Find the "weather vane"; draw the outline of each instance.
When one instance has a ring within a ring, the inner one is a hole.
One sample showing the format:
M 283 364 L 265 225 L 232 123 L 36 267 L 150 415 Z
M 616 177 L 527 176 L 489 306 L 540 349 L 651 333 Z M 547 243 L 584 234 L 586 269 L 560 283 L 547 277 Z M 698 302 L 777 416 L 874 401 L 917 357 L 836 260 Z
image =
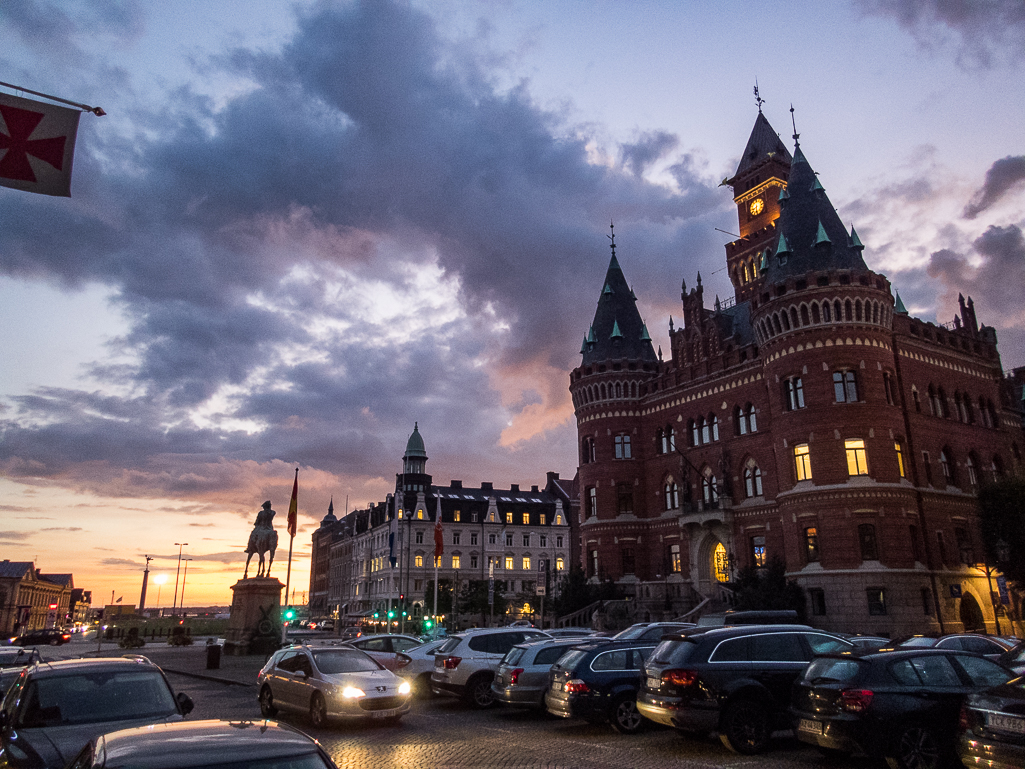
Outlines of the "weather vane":
M 793 105 L 791 104 L 790 110 L 792 118 L 792 122 L 794 131 L 793 138 L 795 141 L 795 146 L 799 146 L 799 134 L 796 130 L 796 123 L 794 115 L 795 111 Z
M 614 238 L 614 223 L 610 221 L 610 229 L 612 233 L 609 237 L 611 241 L 610 247 L 612 251 L 613 259 L 615 256 L 615 247 L 616 249 Z
M 756 82 L 753 90 L 756 101 L 757 106 L 760 114 L 762 113 L 762 104 L 766 102 L 760 97 L 758 84 L 756 78 Z

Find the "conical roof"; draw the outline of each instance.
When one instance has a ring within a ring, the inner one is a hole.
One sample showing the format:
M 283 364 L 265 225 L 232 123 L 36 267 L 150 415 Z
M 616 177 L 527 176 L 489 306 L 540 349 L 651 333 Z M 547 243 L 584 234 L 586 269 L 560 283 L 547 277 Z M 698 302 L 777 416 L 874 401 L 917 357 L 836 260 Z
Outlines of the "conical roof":
M 415 422 L 414 429 L 407 442 L 404 458 L 417 457 L 427 458 L 424 441 L 418 430 L 418 423 Z
M 788 150 L 763 114 L 759 112 L 743 155 L 733 178 L 741 175 L 752 167 L 770 159 L 774 159 L 782 163 L 787 164 L 791 162 L 791 156 Z
M 591 327 L 582 354 L 582 365 L 588 365 L 600 361 L 619 359 L 629 359 L 656 362 L 656 357 L 652 344 L 636 305 L 636 301 L 614 253 L 610 262 Z
M 804 274 L 816 270 L 846 269 L 867 270 L 861 254 L 863 247 L 859 240 L 851 238 L 799 145 L 795 149 L 787 186 L 788 197 L 781 201 L 781 213 L 776 225 L 781 237 L 769 252 L 766 281 L 770 283 L 782 281 L 788 276 Z

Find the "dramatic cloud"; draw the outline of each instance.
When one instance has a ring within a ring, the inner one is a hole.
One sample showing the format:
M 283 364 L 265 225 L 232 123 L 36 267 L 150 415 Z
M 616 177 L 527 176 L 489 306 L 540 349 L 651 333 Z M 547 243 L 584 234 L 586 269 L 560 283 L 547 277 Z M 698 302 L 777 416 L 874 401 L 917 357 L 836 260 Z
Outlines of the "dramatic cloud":
M 959 58 L 967 62 L 989 67 L 1001 59 L 1021 60 L 1025 54 L 1025 5 L 1019 0 L 972 0 L 965 2 L 958 0 L 860 0 L 860 4 L 867 12 L 890 17 L 912 33 L 920 43 L 927 47 L 934 47 L 953 42 L 959 50 Z
M 317 5 L 299 17 L 294 37 L 274 52 L 238 49 L 203 64 L 204 72 L 247 84 L 217 102 L 183 90 L 170 111 L 148 114 L 143 101 L 132 102 L 135 130 L 114 122 L 82 132 L 73 201 L 12 197 L 0 238 L 0 272 L 74 287 L 97 282 L 110 288 L 129 329 L 89 371 L 102 386 L 88 391 L 53 386 L 11 396 L 1 417 L 0 467 L 10 477 L 120 497 L 143 496 L 221 500 L 279 495 L 292 467 L 302 467 L 304 491 L 319 500 L 344 491 L 364 500 L 378 498 L 417 419 L 438 467 L 471 465 L 485 479 L 505 479 L 511 465 L 571 472 L 575 461 L 566 378 L 591 315 L 608 258 L 605 233 L 614 218 L 624 263 L 640 294 L 664 295 L 659 268 L 706 247 L 710 221 L 728 212 L 728 200 L 691 156 L 673 157 L 680 139 L 662 131 L 606 153 L 620 162 L 595 162 L 593 136 L 535 105 L 525 85 L 502 91 L 474 59 L 441 41 L 430 17 L 403 2 Z M 58 17 L 69 43 L 79 39 L 80 26 L 100 25 L 109 34 L 132 27 L 137 17 L 105 9 L 86 20 Z M 672 183 L 652 183 L 643 174 L 663 163 Z
M 984 185 L 973 197 L 969 204 L 964 208 L 964 218 L 973 219 L 999 201 L 1011 189 L 1021 186 L 1025 178 L 1025 156 L 1009 156 L 994 162 L 986 174 Z

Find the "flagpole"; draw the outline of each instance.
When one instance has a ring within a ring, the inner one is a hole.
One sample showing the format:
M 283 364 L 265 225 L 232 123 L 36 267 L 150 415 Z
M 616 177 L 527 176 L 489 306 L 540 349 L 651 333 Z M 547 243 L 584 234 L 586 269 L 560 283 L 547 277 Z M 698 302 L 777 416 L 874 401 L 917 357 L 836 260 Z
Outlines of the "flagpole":
M 22 87 L 4 82 L 0 82 L 0 86 L 3 86 L 12 89 L 44 98 L 78 108 L 83 111 L 92 113 L 98 116 L 106 116 L 105 111 L 99 107 L 92 107 L 88 105 L 75 102 Z
M 291 565 L 294 537 L 296 532 L 297 516 L 297 492 L 298 474 L 299 468 L 296 468 L 293 489 L 286 521 L 286 528 L 290 536 L 288 559 L 286 575 L 285 598 L 287 603 L 289 594 Z M 282 626 L 282 644 L 287 640 L 287 626 L 283 621 Z

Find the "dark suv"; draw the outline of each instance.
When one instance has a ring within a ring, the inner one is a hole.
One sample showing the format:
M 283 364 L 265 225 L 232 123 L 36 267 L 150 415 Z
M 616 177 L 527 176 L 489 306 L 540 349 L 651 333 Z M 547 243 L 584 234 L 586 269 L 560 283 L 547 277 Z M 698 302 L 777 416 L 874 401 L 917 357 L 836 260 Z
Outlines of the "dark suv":
M 643 721 L 637 710 L 636 699 L 645 660 L 656 646 L 652 641 L 606 641 L 585 642 L 566 652 L 552 667 L 544 702 L 548 712 L 561 717 L 578 717 L 593 722 L 608 721 L 616 731 L 626 734 L 635 733 L 643 727 Z
M 637 709 L 645 718 L 686 731 L 705 733 L 717 731 L 726 747 L 738 753 L 751 754 L 763 752 L 767 748 L 772 730 L 790 728 L 788 711 L 793 683 L 816 654 L 855 650 L 854 645 L 841 637 L 799 625 L 754 625 L 699 630 L 664 639 L 646 662 L 642 686 L 637 698 Z

